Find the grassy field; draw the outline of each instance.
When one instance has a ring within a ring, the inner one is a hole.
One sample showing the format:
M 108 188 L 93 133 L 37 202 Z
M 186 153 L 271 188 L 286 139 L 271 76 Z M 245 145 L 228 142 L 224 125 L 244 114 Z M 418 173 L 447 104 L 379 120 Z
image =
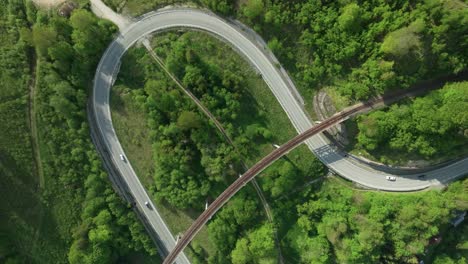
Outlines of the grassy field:
M 56 230 L 56 223 L 52 220 L 51 213 L 43 200 L 38 173 L 35 166 L 31 142 L 28 111 L 29 95 L 29 85 L 33 85 L 30 71 L 31 67 L 30 63 L 34 63 L 29 49 L 19 39 L 18 29 L 7 22 L 6 8 L 0 11 L 0 33 L 8 30 L 8 34 L 0 34 L 0 172 L 0 262 L 11 260 L 16 260 L 20 263 L 60 263 L 66 260 L 66 253 L 68 249 L 61 241 Z
M 353 102 L 347 98 L 343 96 L 338 92 L 336 87 L 334 87 L 328 86 L 330 87 L 325 87 L 324 90 L 331 99 L 331 100 L 337 111 L 338 112 L 347 107 L 354 104 L 356 102 Z

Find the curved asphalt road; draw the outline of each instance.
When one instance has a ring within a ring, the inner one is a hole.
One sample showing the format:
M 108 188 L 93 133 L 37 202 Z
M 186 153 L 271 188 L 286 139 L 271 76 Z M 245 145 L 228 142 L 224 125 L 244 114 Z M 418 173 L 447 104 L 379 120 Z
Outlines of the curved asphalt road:
M 110 156 L 113 157 L 113 162 L 128 185 L 138 205 L 142 210 L 151 225 L 157 232 L 167 251 L 171 251 L 174 247 L 175 243 L 174 239 L 156 210 L 150 210 L 144 206 L 144 201 L 151 201 L 139 180 L 129 162 L 121 162 L 119 155 L 124 153 L 113 128 L 109 104 L 110 89 L 118 73 L 121 58 L 128 48 L 141 38 L 153 32 L 171 28 L 184 27 L 199 29 L 216 34 L 232 45 L 252 63 L 261 73 L 265 81 L 285 111 L 298 132 L 302 133 L 312 126 L 304 111 L 296 100 L 275 66 L 268 59 L 263 52 L 234 27 L 218 17 L 202 11 L 193 9 L 170 9 L 161 11 L 150 13 L 128 27 L 112 42 L 101 59 L 95 75 L 93 93 L 93 109 L 97 125 Z M 427 178 L 419 181 L 416 175 L 399 176 L 395 183 L 384 180 L 387 174 L 353 162 L 335 151 L 327 141 L 320 134 L 306 141 L 307 146 L 312 150 L 323 163 L 342 176 L 367 187 L 390 191 L 413 191 L 423 189 L 434 185 L 445 184 L 465 174 L 468 170 L 468 158 L 445 167 L 425 173 Z M 177 260 L 178 263 L 189 263 L 186 257 L 182 253 Z

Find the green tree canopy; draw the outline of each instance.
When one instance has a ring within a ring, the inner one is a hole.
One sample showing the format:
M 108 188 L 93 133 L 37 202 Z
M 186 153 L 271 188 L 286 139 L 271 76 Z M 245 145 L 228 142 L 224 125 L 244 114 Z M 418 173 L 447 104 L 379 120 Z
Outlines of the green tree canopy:
M 252 20 L 256 18 L 261 15 L 264 11 L 264 4 L 263 0 L 247 0 L 246 4 L 243 7 L 243 13 L 248 19 Z
M 182 111 L 177 120 L 177 124 L 181 129 L 186 130 L 194 128 L 200 128 L 201 124 L 199 117 L 196 113 L 189 111 Z
M 32 33 L 34 45 L 39 54 L 43 56 L 47 56 L 47 54 L 48 48 L 52 46 L 55 42 L 57 37 L 57 32 L 52 28 L 48 26 L 44 25 L 40 25 L 36 24 L 37 25 L 34 25 Z
M 381 51 L 386 54 L 394 56 L 399 58 L 403 57 L 407 55 L 411 52 L 420 52 L 421 47 L 422 43 L 418 34 L 419 33 L 424 30 L 424 21 L 418 20 L 414 22 L 409 26 L 399 29 L 390 33 L 385 37 L 384 41 L 381 46 Z
M 355 3 L 350 3 L 343 8 L 341 14 L 338 18 L 338 23 L 340 27 L 342 30 L 353 31 L 358 31 L 360 28 L 361 17 L 361 13 L 359 5 Z

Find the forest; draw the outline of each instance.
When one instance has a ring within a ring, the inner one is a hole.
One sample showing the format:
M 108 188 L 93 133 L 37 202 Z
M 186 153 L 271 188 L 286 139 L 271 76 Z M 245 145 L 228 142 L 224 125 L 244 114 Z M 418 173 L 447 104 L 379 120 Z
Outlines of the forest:
M 13 263 L 106 263 L 124 261 L 136 253 L 157 260 L 154 244 L 130 207 L 113 190 L 89 136 L 89 128 L 85 112 L 88 92 L 99 57 L 117 29 L 109 22 L 97 19 L 84 5 L 73 12 L 70 18 L 61 17 L 53 13 L 37 10 L 30 1 L 1 0 L 1 6 L 8 7 L 0 9 L 2 38 L 1 47 L 2 73 L 1 77 L 2 105 L 1 109 L 2 127 L 1 146 L 2 198 L 2 226 L 0 232 L 0 262 Z M 41 168 L 33 166 L 30 140 L 30 130 L 27 118 L 29 101 L 34 100 L 37 125 Z M 39 187 L 37 176 L 40 172 L 43 176 L 43 186 Z M 34 91 L 34 99 L 30 99 L 28 95 L 30 86 Z
M 467 68 L 468 58 L 468 41 L 465 37 L 468 33 L 468 7 L 460 0 L 436 1 L 334 1 L 312 0 L 305 1 L 257 0 L 238 1 L 224 0 L 199 0 L 194 3 L 209 9 L 225 17 L 237 19 L 250 26 L 266 40 L 270 48 L 288 71 L 305 100 L 307 110 L 312 113 L 312 99 L 315 92 L 322 88 L 328 88 L 338 92 L 349 104 L 397 89 L 405 89 L 423 80 L 432 80 L 440 76 L 460 73 Z M 140 15 L 152 9 L 162 7 L 168 4 L 191 2 L 190 1 L 164 0 L 155 1 L 139 0 L 126 1 L 107 0 L 106 3 L 115 10 L 133 15 Z M 429 146 L 424 154 L 411 147 L 397 149 L 417 159 L 432 159 L 433 155 L 428 155 Z M 449 140 L 451 135 L 439 133 L 440 140 Z
M 296 263 L 364 263 L 369 262 L 414 263 L 423 258 L 431 238 L 441 233 L 453 234 L 454 230 L 447 229 L 454 210 L 467 208 L 466 181 L 455 183 L 446 191 L 434 191 L 411 195 L 398 195 L 356 190 L 350 185 L 342 187 L 339 179 L 332 178 L 307 187 L 303 186 L 309 179 L 318 179 L 325 174 L 324 168 L 315 162 L 306 170 L 304 162 L 299 163 L 289 156 L 276 162 L 258 177 L 273 211 L 274 219 L 273 225 L 266 221 L 256 197 L 249 189 L 244 190 L 222 209 L 208 224 L 208 236 L 215 248 L 214 255 L 198 242 L 191 246 L 196 263 L 276 263 L 278 251 L 274 238 L 277 231 L 284 260 Z M 224 141 L 207 119 L 155 63 L 144 48 L 138 47 L 130 50 L 124 59 L 116 85 L 119 91 L 113 98 L 120 101 L 119 96 L 125 96 L 126 103 L 138 109 L 125 118 L 133 118 L 142 110 L 147 118 L 147 127 L 139 128 L 139 134 L 149 133 L 152 144 L 153 162 L 145 180 L 155 199 L 162 203 L 167 202 L 177 208 L 202 208 L 206 198 L 214 198 L 236 175 L 240 158 L 248 157 L 253 161 L 258 159 L 263 152 L 257 148 L 265 142 L 278 142 L 275 136 L 283 127 L 271 127 L 269 122 L 264 122 L 268 115 L 257 119 L 256 112 L 268 111 L 262 107 L 261 96 L 250 91 L 268 88 L 259 86 L 251 87 L 241 63 L 230 48 L 204 33 L 196 32 L 177 32 L 153 36 L 154 51 L 165 61 L 166 67 L 180 79 L 215 115 L 234 139 L 235 145 L 241 146 L 246 152 L 241 156 Z M 220 153 L 231 153 L 223 159 L 229 163 L 214 165 L 206 155 L 208 146 L 214 154 L 219 149 L 229 149 Z M 464 258 L 454 253 L 450 255 L 433 255 L 435 261 L 463 262 Z M 254 116 L 259 123 L 250 124 L 241 119 L 247 115 Z M 229 80 L 235 71 L 238 83 Z M 253 124 L 258 132 L 249 132 Z M 448 86 L 436 93 L 444 94 Z M 126 139 L 134 144 L 138 140 Z M 131 152 L 128 156 L 133 165 Z M 210 187 L 204 190 L 203 183 Z M 231 107 L 227 115 L 226 107 Z M 120 108 L 119 112 L 129 112 Z M 211 171 L 219 174 L 210 175 Z
M 121 199 L 113 189 L 90 138 L 85 106 L 98 60 L 118 30 L 113 24 L 95 17 L 84 0 L 68 18 L 38 9 L 28 0 L 0 0 L 0 176 L 0 263 L 156 263 L 160 260 L 154 245 L 129 205 Z M 273 222 L 268 221 L 254 188 L 245 188 L 211 219 L 207 228 L 207 238 L 213 248 L 197 242 L 189 247 L 192 263 L 277 263 L 280 250 L 286 263 L 415 263 L 422 259 L 430 263 L 466 263 L 466 223 L 454 229 L 449 223 L 454 211 L 468 209 L 468 179 L 453 183 L 445 190 L 400 195 L 362 190 L 332 174 L 302 145 L 266 169 L 258 179 L 272 210 Z M 132 48 L 124 59 L 113 98 L 130 104 L 143 114 L 140 137 L 149 137 L 148 169 L 142 179 L 157 204 L 169 204 L 170 211 L 180 210 L 185 215 L 196 215 L 243 171 L 242 162 L 250 166 L 273 149 L 272 144 L 282 144 L 296 133 L 286 116 L 258 74 L 228 46 L 206 34 L 180 31 L 154 36 L 153 47 L 168 68 L 219 120 L 235 144 L 227 143 L 213 125 L 155 63 L 142 47 Z M 353 103 L 394 89 L 407 88 L 420 81 L 461 72 L 466 69 L 468 56 L 468 9 L 462 1 L 327 1 L 201 0 L 196 3 L 227 17 L 235 18 L 250 26 L 268 41 L 268 45 L 291 75 L 310 109 L 313 94 L 324 86 L 333 89 Z M 451 154 L 454 150 L 466 147 L 467 127 L 467 82 L 451 83 L 427 96 L 395 105 L 358 118 L 358 144 L 370 152 L 384 150 L 417 154 L 428 158 Z M 160 0 L 105 0 L 116 10 L 138 15 L 157 7 L 186 1 Z M 441 245 L 432 245 L 431 241 L 440 234 L 443 238 Z M 123 146 L 140 140 L 136 138 L 121 139 Z M 33 133 L 32 119 L 36 119 L 37 133 Z M 131 162 L 135 158 L 125 150 Z
M 460 72 L 467 67 L 468 43 L 464 37 L 468 32 L 468 10 L 463 2 L 458 0 L 436 1 L 339 1 L 310 0 L 306 1 L 256 0 L 249 0 L 241 2 L 229 0 L 201 0 L 194 2 L 221 15 L 238 19 L 250 26 L 268 42 L 271 49 L 294 78 L 307 100 L 312 100 L 308 97 L 313 91 L 325 86 L 333 86 L 344 95 L 354 100 L 361 100 L 394 88 L 406 88 L 418 81 L 431 79 L 437 76 Z M 161 0 L 157 1 L 137 0 L 127 1 L 107 0 L 106 3 L 115 10 L 133 15 L 140 15 L 150 10 L 170 4 L 188 2 L 188 1 Z
M 147 51 L 140 47 L 131 49 L 125 57 L 116 84 L 117 91 L 112 98 L 118 102 L 110 104 L 121 109 L 122 101 L 146 113 L 147 127 L 131 128 L 135 131 L 146 131 L 150 136 L 152 144 L 152 174 L 142 179 L 156 200 L 187 212 L 197 209 L 198 215 L 204 207 L 206 199 L 212 200 L 243 172 L 241 161 L 251 165 L 273 149 L 272 142 L 284 142 L 295 133 L 286 116 L 266 86 L 248 64 L 228 46 L 209 36 L 198 32 L 178 33 L 156 35 L 153 40 L 156 52 L 165 62 L 168 69 L 176 75 L 187 88 L 194 93 L 222 124 L 234 143 L 230 145 L 189 99 L 152 60 Z M 196 261 L 212 263 L 243 263 L 239 258 L 244 258 L 244 263 L 252 262 L 276 263 L 276 247 L 273 235 L 274 226 L 266 222 L 257 198 L 252 189 L 248 188 L 233 199 L 208 226 L 208 238 L 216 248 L 215 253 L 207 256 L 207 248 L 192 246 Z M 278 197 L 286 193 L 289 188 L 299 187 L 301 182 L 318 177 L 323 174 L 323 166 L 303 147 L 288 155 L 287 159 L 278 161 L 272 169 L 266 172 L 262 186 L 268 196 Z M 129 110 L 112 110 L 117 133 L 126 151 L 134 144 L 143 145 L 138 140 L 130 137 L 119 124 Z M 128 155 L 133 165 L 132 154 L 139 151 L 134 149 Z M 272 134 L 269 129 L 281 130 L 285 132 Z M 136 170 L 145 175 L 149 174 L 137 166 Z M 243 240 L 236 252 L 237 240 Z M 275 116 L 270 114 L 271 110 L 279 113 Z M 257 235 L 264 238 L 257 241 Z M 265 239 L 265 244 L 258 244 Z
M 455 208 L 466 210 L 468 206 L 467 201 L 468 180 L 463 181 L 452 183 L 445 192 L 431 191 L 412 194 L 387 194 L 370 191 L 354 190 L 348 186 L 343 186 L 332 181 L 326 182 L 318 189 L 309 191 L 306 195 L 306 201 L 297 205 L 297 222 L 292 226 L 285 239 L 290 250 L 296 254 L 295 259 L 301 263 L 417 263 L 421 260 L 430 261 L 434 263 L 465 263 L 467 259 L 465 255 L 455 252 L 461 252 L 466 238 L 466 233 L 457 241 L 458 231 L 466 232 L 466 225 L 454 229 L 449 223 Z M 433 245 L 429 245 L 429 241 L 438 235 L 442 236 L 443 241 L 440 249 L 436 248 L 437 253 L 428 258 L 426 248 L 435 249 Z M 454 248 L 444 253 L 443 248 L 445 244 L 451 244 Z M 456 246 L 459 242 L 460 248 Z
M 369 114 L 358 117 L 357 122 L 359 133 L 357 137 L 357 144 L 368 151 L 381 154 L 380 161 L 397 160 L 392 155 L 404 160 L 409 157 L 396 154 L 399 152 L 403 153 L 416 154 L 427 159 L 441 157 L 447 160 L 462 157 L 467 154 L 468 144 L 468 103 L 468 82 L 448 83 L 442 88 L 422 97 L 416 98 L 410 102 L 395 104 L 387 109 L 375 111 Z

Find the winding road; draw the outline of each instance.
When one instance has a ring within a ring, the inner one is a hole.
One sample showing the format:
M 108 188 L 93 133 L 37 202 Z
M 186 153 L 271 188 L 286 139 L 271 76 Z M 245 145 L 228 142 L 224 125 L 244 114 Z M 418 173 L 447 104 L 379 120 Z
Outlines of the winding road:
M 148 223 L 157 233 L 162 245 L 166 251 L 172 251 L 176 245 L 175 240 L 152 204 L 151 209 L 145 206 L 146 201 L 151 201 L 129 162 L 120 160 L 119 155 L 124 153 L 113 127 L 109 105 L 110 90 L 115 80 L 119 70 L 121 56 L 138 40 L 153 32 L 182 27 L 203 30 L 216 35 L 232 45 L 241 54 L 262 74 L 263 78 L 288 116 L 298 133 L 309 132 L 313 125 L 278 69 L 267 57 L 264 52 L 233 25 L 210 13 L 195 9 L 168 9 L 150 13 L 142 17 L 137 21 L 125 27 L 120 34 L 110 45 L 101 59 L 97 69 L 94 81 L 91 110 L 94 119 L 93 128 L 98 134 L 104 149 L 99 150 L 107 153 L 103 156 L 111 157 L 112 162 L 127 185 L 139 209 L 144 215 Z M 414 191 L 448 183 L 468 172 L 468 158 L 438 169 L 423 173 L 427 176 L 422 181 L 417 177 L 420 173 L 412 175 L 397 175 L 397 181 L 391 182 L 386 180 L 387 173 L 379 171 L 344 157 L 319 133 L 304 141 L 319 159 L 333 171 L 350 180 L 367 187 L 387 191 Z M 176 263 L 190 263 L 183 253 L 176 258 Z M 322 124 L 315 126 L 323 128 Z

